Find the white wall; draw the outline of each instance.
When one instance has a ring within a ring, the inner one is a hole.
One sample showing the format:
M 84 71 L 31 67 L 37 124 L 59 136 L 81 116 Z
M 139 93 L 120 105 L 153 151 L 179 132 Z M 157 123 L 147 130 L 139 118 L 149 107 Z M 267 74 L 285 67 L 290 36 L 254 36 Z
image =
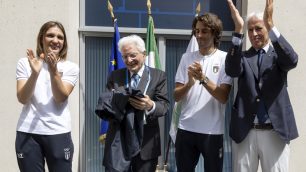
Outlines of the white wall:
M 274 10 L 273 17 L 275 25 L 281 33 L 291 44 L 299 56 L 298 66 L 294 69 L 289 72 L 288 79 L 288 87 L 289 93 L 295 114 L 297 124 L 299 133 L 299 137 L 291 142 L 290 145 L 291 150 L 290 155 L 290 172 L 306 172 L 306 166 L 305 162 L 306 152 L 306 119 L 305 115 L 306 111 L 306 67 L 306 62 L 305 58 L 306 50 L 305 45 L 306 35 L 305 37 L 306 22 L 304 22 L 306 15 L 306 3 L 304 0 L 286 1 L 278 0 L 274 0 Z M 255 11 L 263 11 L 265 6 L 265 0 L 249 0 L 243 2 L 247 4 L 247 9 L 244 9 L 247 13 Z M 251 47 L 249 41 L 247 41 L 247 47 Z
M 44 0 L 27 0 L 23 1 L 17 0 L 0 0 L 0 57 L 1 63 L 0 72 L 1 76 L 0 81 L 0 127 L 1 135 L 0 150 L 1 154 L 0 159 L 0 163 L 1 171 L 10 172 L 14 172 L 18 171 L 17 162 L 15 154 L 15 144 L 16 126 L 18 118 L 22 105 L 17 101 L 16 94 L 16 89 L 15 70 L 18 59 L 25 56 L 27 47 L 35 50 L 36 46 L 36 39 L 40 26 L 44 23 L 50 20 L 56 20 L 62 23 L 65 27 L 68 39 L 68 59 L 78 64 L 79 60 L 79 41 L 78 37 L 79 17 L 79 2 L 75 0 L 54 0 L 50 1 Z M 73 92 L 69 99 L 70 103 L 70 108 L 72 115 L 72 134 L 75 147 L 75 151 L 73 165 L 73 171 L 77 171 L 78 165 L 79 139 L 79 87 L 77 86 Z

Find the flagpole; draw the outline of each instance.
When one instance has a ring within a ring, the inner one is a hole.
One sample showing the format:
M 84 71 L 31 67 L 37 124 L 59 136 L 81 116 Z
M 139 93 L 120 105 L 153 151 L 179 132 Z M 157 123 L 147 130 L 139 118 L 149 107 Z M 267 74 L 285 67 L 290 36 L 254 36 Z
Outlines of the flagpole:
M 196 17 L 199 16 L 200 11 L 201 7 L 200 2 L 199 2 L 196 8 L 196 14 L 195 15 Z
M 99 140 L 101 143 L 105 143 L 104 142 L 106 138 L 106 134 L 108 129 L 109 122 L 105 120 L 103 120 L 100 123 L 100 127 Z M 113 7 L 109 0 L 107 1 L 108 5 L 108 11 L 109 11 L 112 18 L 113 24 L 115 28 L 115 26 L 116 19 L 113 12 Z
M 151 1 L 149 0 L 147 0 L 147 5 L 148 11 L 148 15 L 151 15 Z
M 156 68 L 160 69 L 160 63 L 159 56 L 156 44 L 154 33 L 154 24 L 151 11 L 151 1 L 149 0 L 147 0 L 147 4 L 148 22 L 147 32 L 146 43 L 146 52 L 147 50 L 146 65 L 148 65 L 150 67 Z M 163 157 L 161 157 L 162 159 L 158 158 L 158 163 L 156 169 L 156 171 L 163 169 L 163 171 L 166 171 L 167 167 L 167 164 L 163 164 Z M 164 147 L 164 143 L 162 141 L 161 146 Z M 162 151 L 162 155 L 164 155 L 164 151 Z
M 197 6 L 195 11 L 196 11 L 195 17 L 199 16 L 199 14 L 201 10 L 201 9 L 200 0 Z M 194 30 L 192 30 L 192 35 L 191 38 L 194 34 Z
M 108 9 L 112 18 L 113 23 L 115 19 L 115 17 L 113 11 L 113 7 L 109 0 L 108 1 Z

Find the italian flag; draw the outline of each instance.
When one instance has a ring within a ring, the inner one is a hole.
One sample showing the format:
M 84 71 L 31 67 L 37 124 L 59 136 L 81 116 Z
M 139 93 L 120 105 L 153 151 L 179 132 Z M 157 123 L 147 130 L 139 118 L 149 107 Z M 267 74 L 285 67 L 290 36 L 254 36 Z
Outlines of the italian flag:
M 150 67 L 154 68 L 161 69 L 161 67 L 158 50 L 157 47 L 154 32 L 154 23 L 153 19 L 151 15 L 149 15 L 147 31 L 146 42 L 146 46 L 147 56 L 145 64 Z
M 171 122 L 169 134 L 173 142 L 174 143 L 175 143 L 177 131 L 178 129 L 178 125 L 181 112 L 181 101 L 177 102 L 175 102 L 172 113 L 172 117 Z M 199 47 L 195 36 L 193 35 L 190 41 L 186 50 L 186 53 L 191 52 L 198 51 L 199 49 Z

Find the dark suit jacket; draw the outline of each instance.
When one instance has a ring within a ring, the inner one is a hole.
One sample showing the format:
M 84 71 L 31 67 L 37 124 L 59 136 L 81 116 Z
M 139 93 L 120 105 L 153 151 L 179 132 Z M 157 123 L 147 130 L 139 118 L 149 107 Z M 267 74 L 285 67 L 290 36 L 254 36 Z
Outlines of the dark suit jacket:
M 270 46 L 268 52 L 264 55 L 260 71 L 261 71 L 262 86 L 260 90 L 258 83 L 258 79 L 257 54 L 255 49 L 251 48 L 243 53 L 242 49 L 242 45 L 236 46 L 232 44 L 227 55 L 225 63 L 225 68 L 226 74 L 232 77 L 238 77 L 238 90 L 232 110 L 230 128 L 230 136 L 235 142 L 240 143 L 247 135 L 253 124 L 256 114 L 258 106 L 257 99 L 263 99 L 268 112 L 269 117 L 275 130 L 283 140 L 287 143 L 291 140 L 297 138 L 298 134 L 293 111 L 290 101 L 287 89 L 287 72 L 296 67 L 298 60 L 298 56 L 289 43 L 285 40 L 283 36 L 280 36 L 277 41 L 272 43 L 274 47 Z
M 159 127 L 158 118 L 166 114 L 168 110 L 169 106 L 169 102 L 168 97 L 166 76 L 164 72 L 160 70 L 148 67 L 144 71 L 140 81 L 138 85 L 138 89 L 144 92 L 148 80 L 149 72 L 151 77 L 150 83 L 146 93 L 155 103 L 156 107 L 154 112 L 146 117 L 147 124 L 142 125 L 141 120 L 143 117 L 144 111 L 136 110 L 135 113 L 135 122 L 143 126 L 143 136 L 141 142 L 140 155 L 143 160 L 147 160 L 151 159 L 156 158 L 161 154 L 160 135 L 160 131 Z M 123 171 L 122 169 L 129 163 L 129 159 L 124 159 L 118 157 L 118 162 L 114 161 L 115 157 L 112 156 L 121 156 L 120 153 L 116 151 L 122 148 L 116 147 L 127 143 L 115 144 L 122 141 L 120 135 L 122 135 L 122 130 L 120 130 L 124 124 L 115 119 L 109 119 L 109 128 L 107 134 L 105 146 L 105 150 L 103 164 L 107 167 L 111 169 L 115 169 L 118 171 Z M 126 75 L 127 69 L 123 68 L 112 72 L 108 78 L 107 87 L 109 91 L 115 90 L 116 92 L 127 93 L 126 84 Z M 130 83 L 129 78 L 127 83 Z

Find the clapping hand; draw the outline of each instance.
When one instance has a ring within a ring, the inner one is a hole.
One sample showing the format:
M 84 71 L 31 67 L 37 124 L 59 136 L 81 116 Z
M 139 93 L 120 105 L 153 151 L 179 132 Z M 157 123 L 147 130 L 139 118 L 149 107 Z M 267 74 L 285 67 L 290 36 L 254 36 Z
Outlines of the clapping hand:
M 188 68 L 188 80 L 187 85 L 188 87 L 192 87 L 193 86 L 195 82 L 194 73 L 194 69 L 192 65 L 191 64 Z
M 47 55 L 45 59 L 45 61 L 48 65 L 49 66 L 49 70 L 52 74 L 53 73 L 57 71 L 57 67 L 58 59 L 59 59 L 57 55 L 53 52 L 49 52 L 48 54 L 47 52 Z
M 264 14 L 264 22 L 267 29 L 269 32 L 274 26 L 272 17 L 273 15 L 273 0 L 266 0 L 266 4 Z
M 42 67 L 44 57 L 43 56 L 42 54 L 41 56 L 37 58 L 35 57 L 32 49 L 27 49 L 27 56 L 32 72 L 33 73 L 34 73 L 38 74 L 40 71 Z
M 243 19 L 239 13 L 239 12 L 233 3 L 232 0 L 227 0 L 228 2 L 229 7 L 231 12 L 231 15 L 235 25 L 235 32 L 238 33 L 242 34 L 243 33 L 243 29 L 244 23 Z
M 198 62 L 194 62 L 193 64 L 188 67 L 188 73 L 190 73 L 190 74 L 194 79 L 199 80 L 203 80 L 204 76 L 205 77 L 202 71 L 202 67 L 200 63 Z

